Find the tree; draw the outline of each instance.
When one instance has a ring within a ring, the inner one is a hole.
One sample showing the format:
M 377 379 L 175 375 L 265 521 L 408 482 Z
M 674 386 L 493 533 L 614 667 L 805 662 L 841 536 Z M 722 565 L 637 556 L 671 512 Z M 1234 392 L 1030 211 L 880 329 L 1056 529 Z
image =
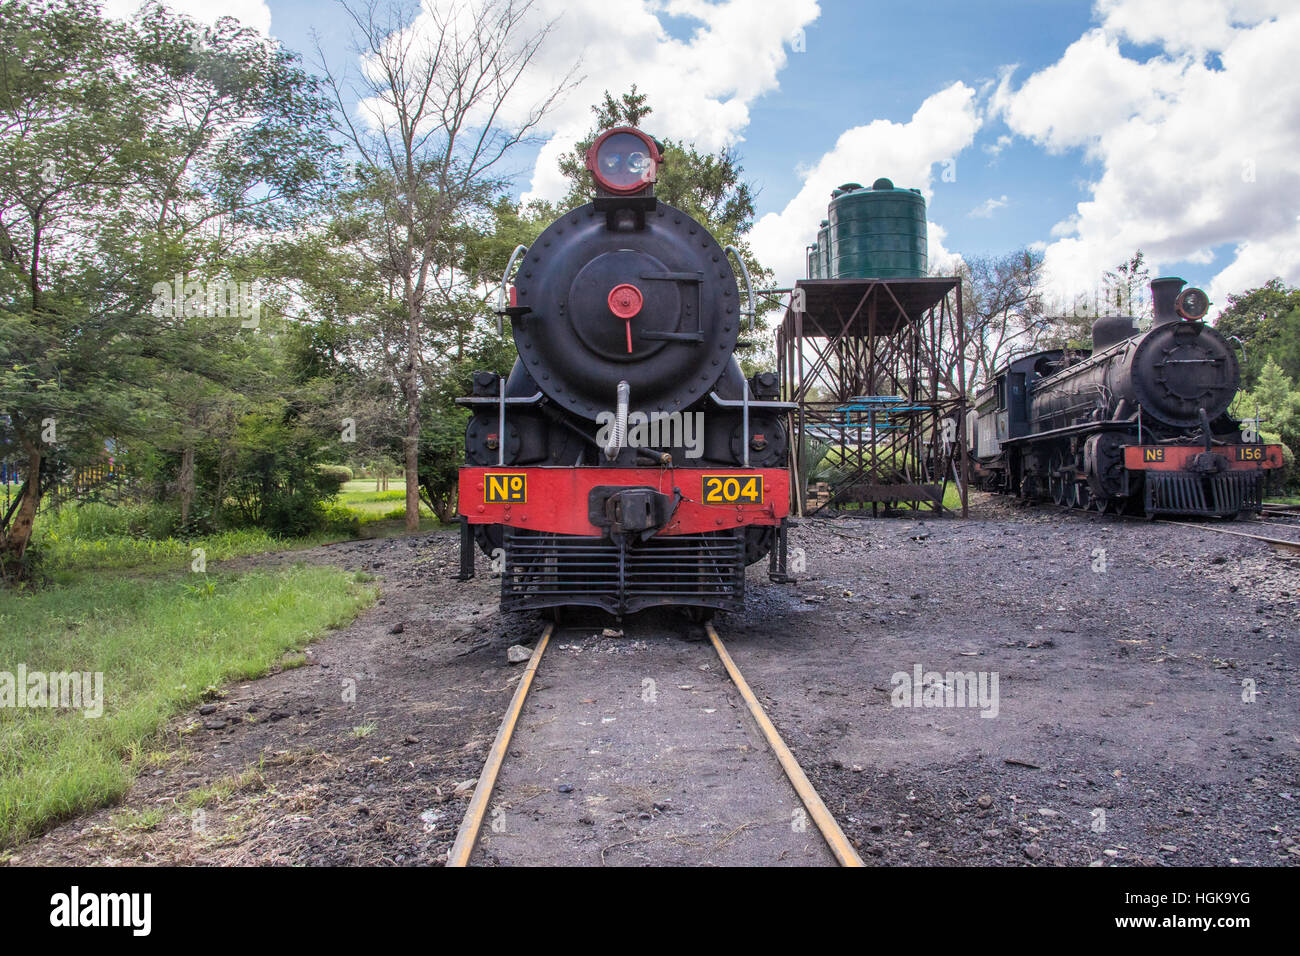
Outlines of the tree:
M 1265 361 L 1255 388 L 1239 392 L 1232 406 L 1232 414 L 1244 421 L 1258 421 L 1258 440 L 1284 443 L 1289 452 L 1282 482 L 1293 488 L 1300 476 L 1296 474 L 1295 464 L 1300 453 L 1300 390 L 1277 362 L 1270 358 Z
M 1270 359 L 1274 360 L 1285 374 L 1300 381 L 1300 288 L 1287 287 L 1280 278 L 1274 278 L 1259 287 L 1228 296 L 1228 302 L 1216 321 L 1216 327 L 1224 336 L 1241 344 L 1243 351 L 1243 386 L 1250 387 L 1258 381 L 1264 367 Z
M 27 7 L 13 3 L 0 6 L 0 235 L 0 408 L 5 408 L 5 442 L 19 454 L 25 478 L 10 514 L 2 516 L 5 536 L 0 546 L 0 569 L 22 563 L 42 494 L 42 463 L 50 456 L 62 421 L 66 435 L 79 404 L 68 399 L 61 358 L 76 329 L 60 315 L 66 306 L 61 289 L 47 287 L 72 264 L 61 262 L 57 248 L 101 206 L 101 197 L 119 200 L 138 179 L 138 165 L 146 159 L 143 115 L 157 106 L 152 99 L 134 90 L 117 75 L 130 54 L 129 33 L 117 25 L 101 31 L 93 10 L 84 2 Z
M 241 333 L 241 316 L 215 304 L 211 282 L 244 279 L 249 234 L 287 223 L 321 180 L 329 153 L 313 81 L 277 46 L 228 18 L 207 29 L 152 4 L 128 24 L 102 19 L 87 0 L 47 0 L 36 5 L 0 4 L 0 406 L 6 410 L 0 438 L 22 452 L 24 483 L 12 513 L 0 517 L 0 564 L 22 565 L 51 464 L 102 458 L 106 440 L 191 443 L 201 382 L 228 385 L 240 375 L 246 355 L 265 344 Z
M 993 372 L 1015 354 L 1022 354 L 1036 349 L 1043 338 L 1053 332 L 1053 325 L 1046 313 L 1042 288 L 1043 256 L 1041 252 L 1026 249 L 1000 256 L 978 257 L 967 260 L 960 267 L 963 283 L 963 316 L 965 324 L 965 355 L 959 358 L 966 363 L 966 383 L 972 392 L 978 383 L 991 379 Z M 957 389 L 955 342 L 948 342 L 945 380 L 954 394 Z
M 1283 370 L 1279 364 L 1270 358 L 1266 362 L 1261 372 L 1257 386 L 1248 392 L 1243 392 L 1239 399 L 1241 411 L 1250 410 L 1253 418 L 1256 407 L 1262 421 L 1268 423 L 1278 432 L 1289 435 L 1300 435 L 1300 394 L 1294 382 Z
M 1134 316 L 1140 319 L 1151 319 L 1151 304 L 1148 292 L 1151 273 L 1145 263 L 1144 254 L 1140 249 L 1127 260 L 1105 273 L 1103 281 L 1106 303 L 1102 314 L 1109 313 Z
M 436 4 L 425 9 L 426 23 L 412 24 L 417 7 L 381 7 L 374 1 L 342 4 L 353 24 L 356 50 L 365 68 L 346 77 L 324 69 L 335 100 L 334 125 L 355 153 L 355 181 L 349 197 L 358 213 L 354 247 L 394 286 L 395 309 L 382 305 L 373 316 L 395 331 L 384 344 L 405 405 L 403 454 L 406 476 L 406 529 L 419 529 L 419 448 L 427 324 L 438 317 L 430 314 L 439 273 L 456 265 L 456 249 L 450 238 L 455 226 L 479 216 L 506 187 L 501 161 L 530 134 L 568 83 L 538 96 L 521 109 L 522 81 L 552 25 L 529 31 L 531 0 L 474 0 L 449 13 Z M 355 121 L 346 106 L 350 98 L 358 102 L 361 116 Z M 519 119 L 505 120 L 508 110 Z

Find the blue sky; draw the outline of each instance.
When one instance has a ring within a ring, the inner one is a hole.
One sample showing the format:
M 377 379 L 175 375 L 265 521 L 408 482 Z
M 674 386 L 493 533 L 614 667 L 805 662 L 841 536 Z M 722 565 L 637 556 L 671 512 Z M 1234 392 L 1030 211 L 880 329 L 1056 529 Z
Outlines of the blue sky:
M 742 150 L 747 171 L 762 188 L 761 213 L 786 205 L 799 188 L 793 169 L 810 165 L 833 147 L 837 136 L 846 128 L 881 118 L 906 123 L 925 96 L 959 80 L 977 89 L 997 80 L 999 66 L 1017 62 L 1030 71 L 1053 62 L 1089 25 L 1089 5 L 1015 0 L 973 3 L 944 0 L 922 4 L 824 3 L 821 17 L 805 29 L 807 52 L 792 56 L 781 76 L 781 90 L 756 101 Z M 1069 214 L 1078 198 L 1079 157 L 1054 158 L 1022 142 L 993 157 L 972 155 L 952 184 L 937 183 L 929 211 L 941 218 L 949 233 L 948 247 L 972 255 L 1004 252 L 1045 236 L 1053 224 Z M 966 214 L 989 197 L 1013 193 L 1016 197 L 993 219 L 969 219 Z M 868 184 L 880 176 L 896 176 L 895 170 L 863 168 L 855 179 Z M 1004 126 L 982 130 L 974 146 L 993 141 Z
M 885 176 L 923 190 L 929 200 L 932 261 L 1001 253 L 1032 245 L 1045 251 L 1053 289 L 1063 298 L 1094 286 L 1103 271 L 1141 247 L 1159 270 L 1204 285 L 1217 301 L 1277 274 L 1300 284 L 1300 80 L 1291 60 L 1300 29 L 1300 5 L 1291 0 L 933 0 L 922 5 L 834 0 L 535 0 L 539 16 L 559 18 L 529 81 L 535 91 L 554 85 L 581 50 L 580 81 L 548 119 L 540 144 L 514 157 L 520 194 L 550 197 L 560 189 L 553 158 L 587 128 L 590 106 L 604 89 L 620 92 L 636 81 L 655 107 L 648 129 L 707 148 L 734 145 L 759 193 L 759 220 L 750 242 L 784 282 L 798 277 L 803 247 L 811 238 L 833 185 Z M 311 60 L 314 29 L 332 62 L 350 65 L 347 17 L 335 3 L 300 0 L 231 0 L 218 11 L 196 0 L 175 0 L 172 5 L 204 20 L 229 11 Z M 131 8 L 135 0 L 107 0 L 110 13 Z M 427 9 L 411 28 L 430 30 Z

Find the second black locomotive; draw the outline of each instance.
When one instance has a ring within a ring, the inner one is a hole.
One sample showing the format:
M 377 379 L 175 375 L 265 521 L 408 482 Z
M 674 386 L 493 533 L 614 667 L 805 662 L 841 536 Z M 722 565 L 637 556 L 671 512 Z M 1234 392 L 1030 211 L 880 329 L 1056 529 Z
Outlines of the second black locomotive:
M 1204 320 L 1210 303 L 1204 292 L 1177 278 L 1158 278 L 1151 283 L 1154 318 L 1149 329 L 1140 332 L 1132 316 L 1107 316 L 1095 321 L 1091 350 L 1052 349 L 1013 359 L 976 395 L 966 428 L 979 482 L 987 490 L 1035 498 L 1048 497 L 1060 505 L 1111 512 L 1229 517 L 1260 509 L 1267 471 L 1282 467 L 1282 447 L 1258 443 L 1228 411 L 1241 383 L 1239 366 L 1231 344 Z

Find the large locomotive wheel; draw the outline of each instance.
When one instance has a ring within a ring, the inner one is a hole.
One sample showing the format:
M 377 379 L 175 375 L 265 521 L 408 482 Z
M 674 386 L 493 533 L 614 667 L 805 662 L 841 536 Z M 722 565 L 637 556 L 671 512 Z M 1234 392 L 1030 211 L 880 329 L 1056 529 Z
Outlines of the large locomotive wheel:
M 1067 505 L 1068 485 L 1067 480 L 1062 474 L 1063 461 L 1060 452 L 1053 452 L 1050 457 L 1048 467 L 1049 472 L 1048 483 L 1050 497 L 1055 504 L 1062 506 Z
M 1084 511 L 1091 510 L 1092 500 L 1091 490 L 1086 482 L 1080 482 L 1076 481 L 1073 486 L 1074 488 L 1074 506 Z
M 1112 431 L 1091 435 L 1084 444 L 1084 470 L 1093 496 L 1099 498 L 1113 498 L 1119 496 L 1122 490 L 1124 473 L 1123 446 L 1133 439 L 1121 433 Z

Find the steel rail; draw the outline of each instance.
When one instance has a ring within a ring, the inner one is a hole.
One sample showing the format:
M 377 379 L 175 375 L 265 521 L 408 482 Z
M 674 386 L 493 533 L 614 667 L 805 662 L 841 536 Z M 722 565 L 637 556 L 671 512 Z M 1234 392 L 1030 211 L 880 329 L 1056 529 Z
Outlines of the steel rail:
M 838 863 L 843 866 L 862 867 L 863 862 L 783 740 L 723 644 L 715 628 L 708 623 L 706 632 L 728 675 L 738 690 L 785 773 Z M 477 840 L 489 801 L 529 690 L 554 628 L 550 623 L 542 634 L 521 678 L 487 757 L 447 860 L 447 867 L 467 867 Z
M 777 758 L 799 797 L 813 819 L 835 858 L 843 867 L 862 867 L 864 863 L 814 788 L 791 751 L 785 743 L 722 643 L 713 624 L 706 624 L 706 632 L 715 650 Z
M 1153 519 L 1158 523 L 1182 526 L 1199 530 L 1205 530 L 1242 537 L 1248 538 L 1268 544 L 1278 550 L 1287 550 L 1300 553 L 1300 541 L 1273 538 L 1240 531 L 1236 531 L 1207 524 L 1197 524 L 1166 519 Z
M 484 765 L 447 860 L 447 867 L 466 867 L 472 854 L 487 806 L 530 686 L 554 629 L 554 623 L 548 624 L 540 637 L 517 687 Z

